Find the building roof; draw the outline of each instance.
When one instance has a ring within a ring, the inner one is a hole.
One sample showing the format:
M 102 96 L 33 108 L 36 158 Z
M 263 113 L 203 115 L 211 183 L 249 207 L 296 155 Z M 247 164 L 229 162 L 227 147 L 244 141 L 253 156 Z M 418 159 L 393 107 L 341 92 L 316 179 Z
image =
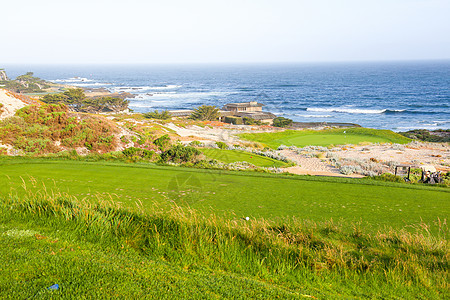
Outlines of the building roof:
M 256 102 L 257 101 L 253 102 L 252 100 L 252 102 L 234 103 L 229 103 L 224 106 L 231 107 L 260 107 L 265 106 L 264 104 Z
M 257 120 L 263 120 L 272 119 L 276 118 L 276 115 L 272 114 L 274 113 L 266 112 L 241 112 L 234 114 L 240 117 L 248 117 Z
M 176 117 L 189 116 L 192 114 L 193 110 L 173 110 L 168 112 L 170 113 L 172 117 Z

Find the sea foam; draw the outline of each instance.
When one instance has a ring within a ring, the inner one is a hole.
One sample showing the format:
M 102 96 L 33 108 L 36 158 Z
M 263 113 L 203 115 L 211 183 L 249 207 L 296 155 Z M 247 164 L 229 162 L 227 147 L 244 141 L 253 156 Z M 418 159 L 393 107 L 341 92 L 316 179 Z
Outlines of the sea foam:
M 388 110 L 386 109 L 360 109 L 354 108 L 356 109 L 346 108 L 307 108 L 306 111 L 317 112 L 336 112 L 340 113 L 359 114 L 380 114 L 384 113 Z

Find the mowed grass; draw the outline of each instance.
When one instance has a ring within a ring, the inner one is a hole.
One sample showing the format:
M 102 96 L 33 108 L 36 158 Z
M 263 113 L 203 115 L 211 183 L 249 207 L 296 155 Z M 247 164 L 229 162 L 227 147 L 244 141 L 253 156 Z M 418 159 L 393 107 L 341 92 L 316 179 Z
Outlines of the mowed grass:
M 232 218 L 250 217 L 251 219 L 266 218 L 270 219 L 291 218 L 305 219 L 315 221 L 340 220 L 349 225 L 356 222 L 361 222 L 362 226 L 375 230 L 388 226 L 402 228 L 424 221 L 433 230 L 436 221 L 446 219 L 450 210 L 448 189 L 376 182 L 370 180 L 300 176 L 272 175 L 244 172 L 230 172 L 158 166 L 145 164 L 105 163 L 93 163 L 74 161 L 48 161 L 29 159 L 6 159 L 0 163 L 0 193 L 5 196 L 11 192 L 21 195 L 24 191 L 24 182 L 27 189 L 42 189 L 44 185 L 47 190 L 66 192 L 79 198 L 94 200 L 99 197 L 109 198 L 121 203 L 126 207 L 136 207 L 136 203 L 141 203 L 144 210 L 165 209 L 175 204 L 201 211 L 206 215 L 211 213 Z
M 260 167 L 279 167 L 286 166 L 287 163 L 267 157 L 257 155 L 243 151 L 237 150 L 208 149 L 200 149 L 204 154 L 206 156 L 211 159 L 215 159 L 224 163 L 244 162 L 244 161 Z
M 238 135 L 243 139 L 262 143 L 274 149 L 281 145 L 301 147 L 312 145 L 322 146 L 367 143 L 407 143 L 411 140 L 398 134 L 388 130 L 380 130 L 365 128 L 348 128 L 346 129 L 333 129 L 316 131 L 310 130 L 287 130 L 282 132 L 266 133 L 252 133 Z

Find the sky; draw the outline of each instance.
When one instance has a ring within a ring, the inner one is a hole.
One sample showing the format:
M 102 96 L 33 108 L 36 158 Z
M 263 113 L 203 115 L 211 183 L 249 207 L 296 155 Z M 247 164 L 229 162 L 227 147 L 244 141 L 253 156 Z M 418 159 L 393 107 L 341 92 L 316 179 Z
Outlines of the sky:
M 0 7 L 0 64 L 33 63 L 37 64 L 150 63 L 249 63 L 375 61 L 450 59 L 450 0 L 231 0 L 166 0 L 162 1 L 142 0 L 20 0 L 2 0 Z

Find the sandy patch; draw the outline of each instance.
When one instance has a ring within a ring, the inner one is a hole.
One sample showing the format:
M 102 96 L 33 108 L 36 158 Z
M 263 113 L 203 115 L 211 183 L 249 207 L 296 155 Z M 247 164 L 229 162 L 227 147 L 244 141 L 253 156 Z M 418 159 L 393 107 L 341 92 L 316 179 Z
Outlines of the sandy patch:
M 2 119 L 13 116 L 17 110 L 27 105 L 27 104 L 16 98 L 10 93 L 4 89 L 0 89 L 0 103 L 4 105 L 0 108 L 0 110 L 2 110 L 0 113 L 0 119 Z
M 419 167 L 422 165 L 433 165 L 437 170 L 444 171 L 450 171 L 450 145 L 443 143 L 426 143 L 415 142 L 405 145 L 391 144 L 360 146 L 355 146 L 339 151 L 334 152 L 339 158 L 350 159 L 356 159 L 379 162 L 393 162 L 393 164 L 405 164 Z

